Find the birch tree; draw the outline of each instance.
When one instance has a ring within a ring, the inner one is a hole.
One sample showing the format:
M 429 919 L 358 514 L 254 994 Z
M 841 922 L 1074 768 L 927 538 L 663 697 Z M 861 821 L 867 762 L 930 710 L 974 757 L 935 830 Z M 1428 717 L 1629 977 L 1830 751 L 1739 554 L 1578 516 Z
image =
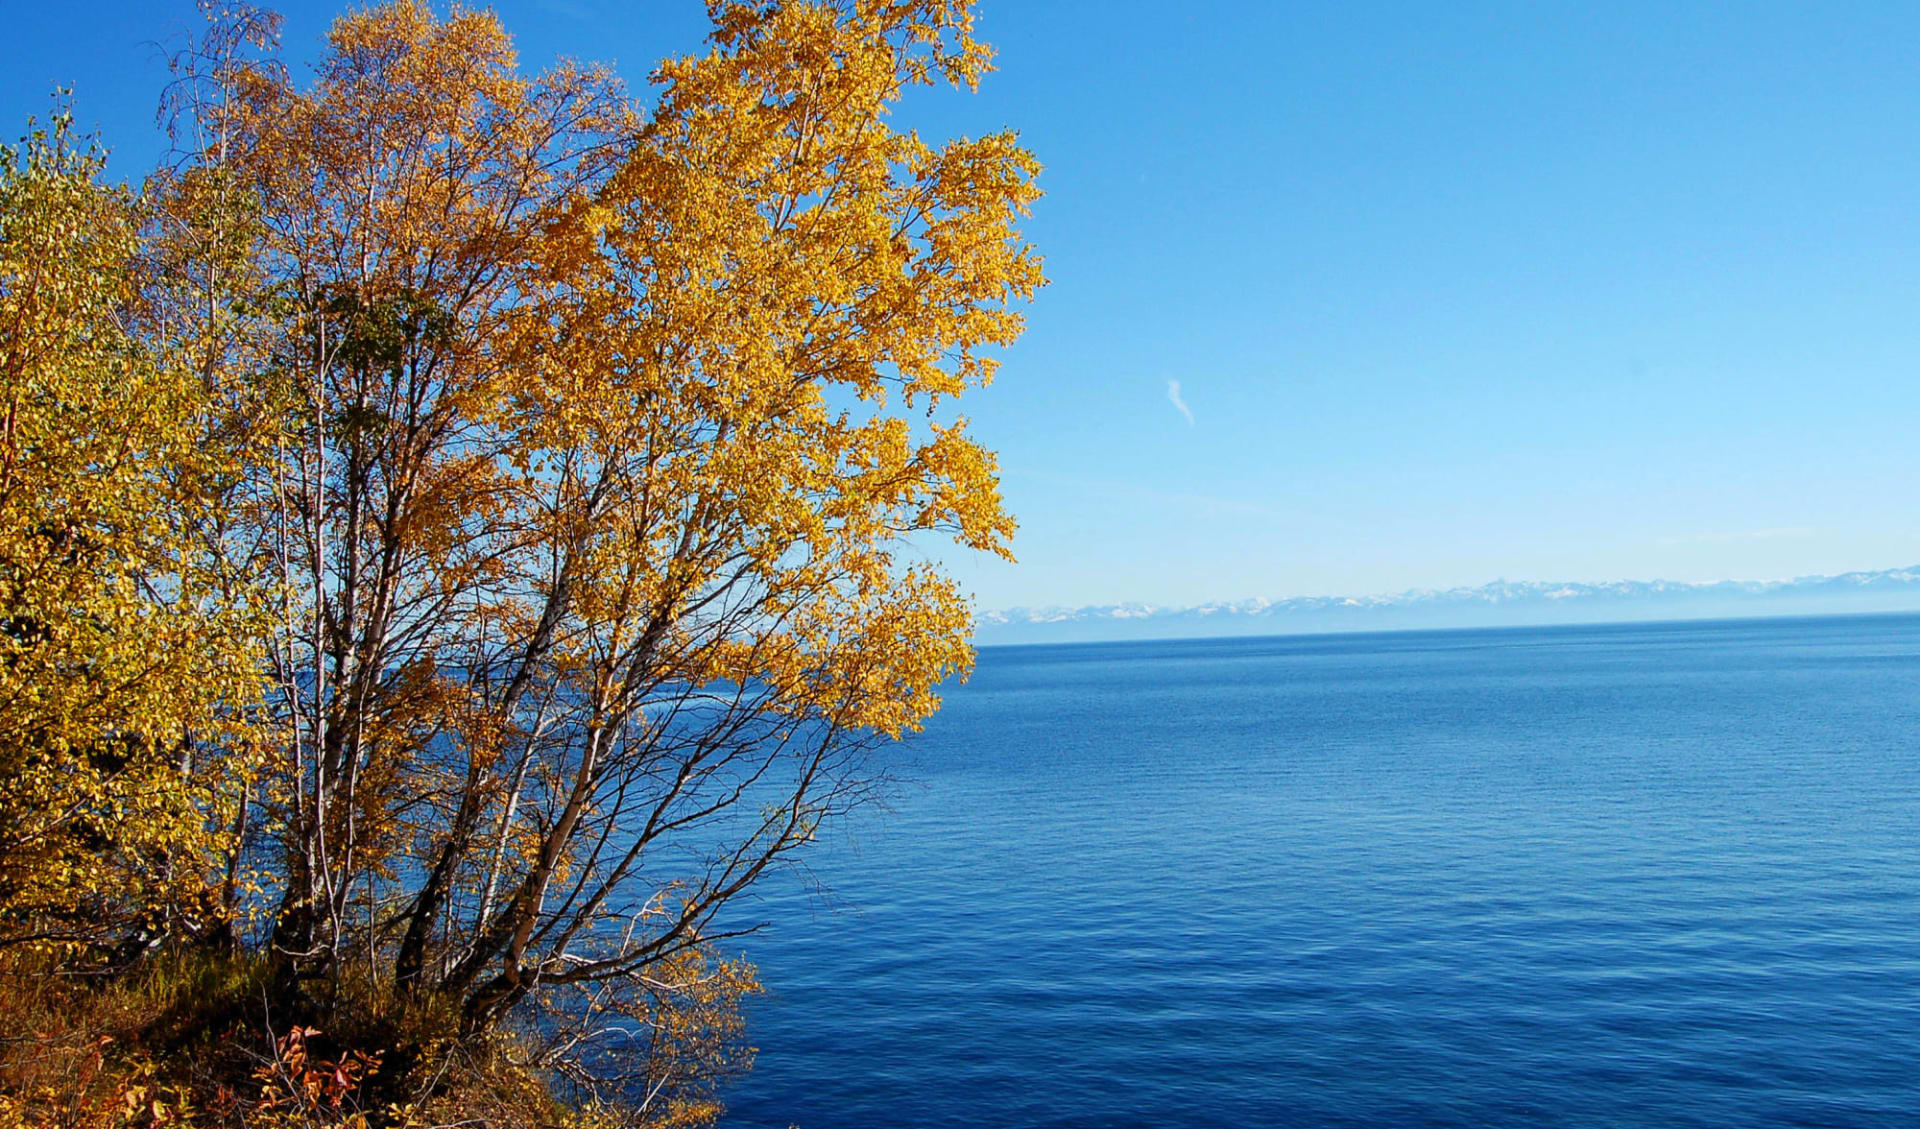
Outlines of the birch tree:
M 249 564 L 282 592 L 268 649 L 275 751 L 263 806 L 283 880 L 273 912 L 272 950 L 300 976 L 363 964 L 404 991 L 453 999 L 476 1030 L 532 1007 L 578 1016 L 584 1032 L 701 988 L 706 948 L 731 928 L 721 911 L 874 789 L 873 747 L 915 728 L 937 707 L 939 684 L 970 669 L 970 607 L 952 579 L 908 550 L 907 538 L 945 535 L 968 548 L 1007 555 L 1014 524 L 1001 505 L 994 457 L 971 437 L 954 401 L 987 383 L 1043 276 L 1017 226 L 1036 196 L 1037 163 L 1007 131 L 934 144 L 891 124 L 890 113 L 914 85 L 974 86 L 990 67 L 966 0 L 709 3 L 714 30 L 706 52 L 662 63 L 648 108 L 603 69 L 569 64 L 526 78 L 492 15 L 392 2 L 339 19 L 308 87 L 257 61 L 221 63 L 199 166 L 242 187 L 258 212 L 244 305 L 269 339 L 250 383 L 270 449 L 248 478 Z

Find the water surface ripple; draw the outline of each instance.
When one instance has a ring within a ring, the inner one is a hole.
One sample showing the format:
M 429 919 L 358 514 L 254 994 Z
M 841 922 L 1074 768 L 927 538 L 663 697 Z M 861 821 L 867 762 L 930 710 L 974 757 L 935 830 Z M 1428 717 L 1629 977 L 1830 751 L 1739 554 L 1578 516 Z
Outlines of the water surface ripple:
M 749 1015 L 760 1063 L 727 1097 L 732 1125 L 815 1128 L 1076 1126 L 1909 1126 L 1920 1115 L 1920 617 L 1807 620 L 992 649 L 923 735 L 894 753 L 908 786 L 889 815 L 869 815 L 812 857 L 834 905 L 780 884 L 746 912 L 774 924 L 742 945 L 772 991 Z

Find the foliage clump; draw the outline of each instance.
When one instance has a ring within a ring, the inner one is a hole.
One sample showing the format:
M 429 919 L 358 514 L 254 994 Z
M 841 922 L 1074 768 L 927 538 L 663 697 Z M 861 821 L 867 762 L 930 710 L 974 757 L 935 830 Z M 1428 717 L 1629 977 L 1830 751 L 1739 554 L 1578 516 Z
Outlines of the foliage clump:
M 974 85 L 990 66 L 967 0 L 712 0 L 709 49 L 661 64 L 647 108 L 606 69 L 570 63 L 527 77 L 492 14 L 395 0 L 339 18 L 305 86 L 274 60 L 278 18 L 259 8 L 211 9 L 207 34 L 179 55 L 166 104 L 177 153 L 138 193 L 101 183 L 102 159 L 61 118 L 0 155 L 0 999 L 33 1036 L 0 1044 L 0 1121 L 75 1125 L 709 1124 L 718 1081 L 747 1066 L 738 1003 L 758 985 L 719 948 L 752 924 L 723 911 L 885 782 L 868 754 L 936 709 L 938 684 L 971 668 L 967 601 L 908 541 L 931 533 L 1005 555 L 1012 532 L 992 455 L 972 439 L 954 401 L 988 381 L 1042 275 L 1017 226 L 1035 197 L 1037 166 L 1010 132 L 934 144 L 889 123 L 901 95 L 917 84 Z
M 217 831 L 229 821 L 251 762 L 234 721 L 256 690 L 260 654 L 247 601 L 233 598 L 229 570 L 201 533 L 218 515 L 218 498 L 202 485 L 224 473 L 221 450 L 201 442 L 210 410 L 199 381 L 141 334 L 144 293 L 141 203 L 129 192 L 97 183 L 104 155 L 74 138 L 67 113 L 14 148 L 0 148 L 0 947 L 47 952 L 205 932 L 215 925 L 201 880 L 222 851 Z

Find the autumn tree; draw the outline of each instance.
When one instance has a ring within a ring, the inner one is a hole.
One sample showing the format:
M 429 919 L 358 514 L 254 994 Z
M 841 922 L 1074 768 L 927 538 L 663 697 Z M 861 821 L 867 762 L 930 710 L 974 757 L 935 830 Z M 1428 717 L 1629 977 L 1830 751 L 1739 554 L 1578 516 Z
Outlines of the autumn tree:
M 205 442 L 212 414 L 204 386 L 152 326 L 153 284 L 143 266 L 144 203 L 130 192 L 99 183 L 103 154 L 74 137 L 62 112 L 14 149 L 0 149 L 0 947 L 98 953 L 168 935 L 193 939 L 225 931 L 224 899 L 214 894 L 235 857 L 229 829 L 249 770 L 243 721 L 257 690 L 259 656 L 245 583 L 238 580 L 210 528 L 220 519 L 224 483 L 236 482 L 230 446 Z
M 248 206 L 247 264 L 207 290 L 209 315 L 253 325 L 247 346 L 210 349 L 209 386 L 243 387 L 263 454 L 247 463 L 243 508 L 225 543 L 280 592 L 267 652 L 273 756 L 260 804 L 280 883 L 270 945 L 293 977 L 330 977 L 357 966 L 404 991 L 454 1001 L 473 1030 L 536 1007 L 588 1045 L 602 1028 L 636 1019 L 666 1031 L 671 998 L 697 998 L 725 906 L 873 789 L 869 749 L 922 723 L 944 679 L 970 669 L 969 608 L 951 579 L 906 551 L 906 537 L 945 533 L 969 548 L 1005 554 L 1014 525 L 1001 507 L 993 458 L 970 437 L 952 402 L 992 378 L 992 350 L 1015 339 L 1041 268 L 1016 226 L 1035 196 L 1036 164 L 1009 132 L 932 144 L 888 120 L 909 87 L 975 84 L 989 67 L 967 0 L 713 3 L 709 50 L 661 65 L 656 105 L 644 111 L 606 70 L 570 65 L 525 78 L 492 15 L 395 1 L 341 18 L 306 89 L 273 67 L 230 51 L 199 72 L 218 92 L 193 104 L 202 143 L 178 180 L 240 191 Z

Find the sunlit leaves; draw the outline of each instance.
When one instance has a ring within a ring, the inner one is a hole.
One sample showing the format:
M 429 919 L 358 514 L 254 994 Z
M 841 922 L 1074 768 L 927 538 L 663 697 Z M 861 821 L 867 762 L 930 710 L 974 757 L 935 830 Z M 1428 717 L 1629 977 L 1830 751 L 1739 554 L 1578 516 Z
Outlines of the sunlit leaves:
M 230 13 L 186 62 L 175 134 L 188 150 L 141 202 L 94 184 L 98 160 L 44 139 L 5 166 L 6 421 L 0 440 L 0 627 L 0 721 L 22 818 L 0 813 L 0 835 L 67 844 L 30 865 L 42 903 L 102 885 L 80 843 L 204 876 L 244 822 L 267 880 L 252 903 L 267 919 L 247 936 L 304 978 L 356 975 L 447 1001 L 478 1031 L 521 1009 L 623 1000 L 656 1032 L 655 1055 L 715 1071 L 749 975 L 709 959 L 727 904 L 875 790 L 868 750 L 919 726 L 972 661 L 965 594 L 909 540 L 941 534 L 970 549 L 1007 555 L 1015 525 L 1001 503 L 994 457 L 974 440 L 954 403 L 989 381 L 1043 275 L 1018 227 L 1037 195 L 1038 166 L 1010 132 L 933 143 L 891 122 L 909 87 L 977 83 L 990 64 L 965 0 L 713 3 L 710 50 L 660 65 L 654 106 L 642 110 L 609 71 L 569 64 L 526 76 L 492 14 L 393 1 L 337 20 L 307 82 L 263 58 L 275 21 L 249 8 Z M 691 1124 L 712 1117 L 696 1086 L 676 1083 L 658 1107 Z
M 0 156 L 0 941 L 61 946 L 98 944 L 135 925 L 205 933 L 225 924 L 202 886 L 247 772 L 239 712 L 257 696 L 257 656 L 246 602 L 231 585 L 205 529 L 218 513 L 225 452 L 204 442 L 211 408 L 202 383 L 167 343 L 142 331 L 147 314 L 140 260 L 141 202 L 98 181 L 102 155 L 75 142 L 64 115 Z

